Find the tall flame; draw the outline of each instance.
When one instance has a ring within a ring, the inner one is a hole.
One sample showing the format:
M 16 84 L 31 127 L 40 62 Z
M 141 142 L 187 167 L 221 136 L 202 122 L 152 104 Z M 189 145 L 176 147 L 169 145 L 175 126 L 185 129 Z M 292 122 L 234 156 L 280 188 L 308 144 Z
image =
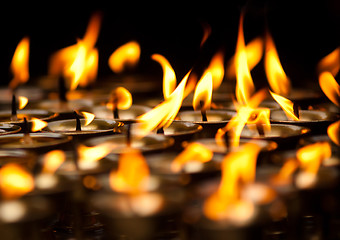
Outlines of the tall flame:
M 43 167 L 42 172 L 45 173 L 53 174 L 61 165 L 65 160 L 66 158 L 65 152 L 64 152 L 61 150 L 53 150 L 44 155 L 43 160 Z
M 340 146 L 340 120 L 336 122 L 335 122 L 330 125 L 329 126 L 327 129 L 327 133 L 330 138 L 333 142 L 339 146 Z
M 152 59 L 156 61 L 162 66 L 163 72 L 163 91 L 164 99 L 168 99 L 169 97 L 176 87 L 176 76 L 174 71 L 168 60 L 163 56 L 159 54 L 153 54 L 151 57 Z
M 34 180 L 31 174 L 25 169 L 21 166 L 17 164 L 13 163 L 9 163 L 4 166 L 0 169 L 0 189 L 3 197 L 7 199 L 17 198 L 32 191 L 34 188 Z
M 283 69 L 277 52 L 276 47 L 271 35 L 268 32 L 266 35 L 266 48 L 264 61 L 265 65 L 265 70 L 268 81 L 273 92 L 274 92 L 280 95 L 286 96 L 289 94 L 291 86 L 289 78 L 286 75 Z
M 275 101 L 279 104 L 284 111 L 286 115 L 289 119 L 291 119 L 295 121 L 299 121 L 299 118 L 295 115 L 294 110 L 294 103 L 292 102 L 288 99 L 284 97 L 270 91 L 271 96 L 273 97 Z
M 126 68 L 124 67 L 129 66 L 133 67 L 138 63 L 140 56 L 141 51 L 140 46 L 137 41 L 131 41 L 121 46 L 114 51 L 109 58 L 108 62 L 109 66 L 113 72 L 117 73 L 121 73 Z
M 213 86 L 213 90 L 218 89 L 222 82 L 224 77 L 224 52 L 221 50 L 220 50 L 213 56 L 208 67 L 205 71 L 206 72 L 210 72 L 212 76 Z
M 201 109 L 205 110 L 210 109 L 212 94 L 213 83 L 212 80 L 212 74 L 208 71 L 206 71 L 204 75 L 202 77 L 198 82 L 194 93 L 193 102 L 193 106 L 194 110 L 198 110 Z
M 319 84 L 322 90 L 329 99 L 335 104 L 340 107 L 340 87 L 333 76 L 332 73 L 328 72 L 322 72 L 319 76 Z
M 318 72 L 320 73 L 325 71 L 329 72 L 334 76 L 336 76 L 340 69 L 340 46 L 333 51 L 322 59 L 320 61 L 318 65 Z
M 13 74 L 13 78 L 9 84 L 9 86 L 12 90 L 17 88 L 20 84 L 27 82 L 29 78 L 29 65 L 28 67 L 29 59 L 29 48 L 30 42 L 28 37 L 24 37 L 18 44 L 13 56 L 10 67 Z

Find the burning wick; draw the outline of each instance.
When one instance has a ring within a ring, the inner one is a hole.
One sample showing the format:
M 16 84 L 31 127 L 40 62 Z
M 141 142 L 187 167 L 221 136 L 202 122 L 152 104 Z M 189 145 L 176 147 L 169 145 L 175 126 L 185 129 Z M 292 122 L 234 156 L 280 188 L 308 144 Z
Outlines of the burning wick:
M 12 109 L 11 119 L 12 121 L 16 121 L 18 120 L 17 115 L 17 107 L 16 98 L 14 94 L 12 96 L 12 100 L 11 111 Z
M 158 129 L 157 130 L 157 134 L 164 134 L 164 128 L 162 127 Z
M 202 100 L 198 103 L 200 103 L 201 111 L 202 121 L 207 121 L 207 119 L 206 110 L 202 107 L 204 106 L 204 102 Z
M 131 145 L 131 126 L 133 125 L 129 124 L 126 126 L 128 127 L 127 130 L 127 147 L 130 147 Z
M 23 141 L 26 144 L 33 144 L 33 139 L 30 137 L 29 130 L 28 122 L 26 117 L 24 117 L 23 132 L 24 132 Z
M 265 136 L 264 128 L 262 123 L 258 122 L 256 124 L 256 128 L 258 132 L 259 135 L 263 137 L 264 136 Z
M 76 120 L 76 131 L 82 131 L 81 128 L 81 123 L 78 115 L 76 111 L 74 111 L 74 115 Z
M 293 106 L 293 111 L 295 116 L 299 119 L 300 117 L 299 113 L 300 107 L 297 103 L 294 103 Z

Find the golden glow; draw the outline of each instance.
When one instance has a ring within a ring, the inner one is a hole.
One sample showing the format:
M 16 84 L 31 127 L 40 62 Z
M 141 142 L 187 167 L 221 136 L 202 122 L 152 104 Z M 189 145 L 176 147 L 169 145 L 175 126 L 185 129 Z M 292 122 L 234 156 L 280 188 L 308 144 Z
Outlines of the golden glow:
M 186 163 L 194 161 L 203 163 L 207 162 L 211 160 L 213 156 L 213 152 L 203 145 L 198 143 L 190 143 L 173 161 L 171 164 L 171 170 L 176 173 L 181 171 Z
M 141 51 L 140 46 L 137 41 L 131 41 L 121 46 L 114 51 L 109 58 L 108 62 L 109 66 L 113 72 L 118 73 L 120 73 L 124 71 L 124 70 L 127 66 L 132 67 L 134 67 L 139 61 Z
M 244 186 L 253 182 L 255 178 L 256 162 L 260 148 L 258 145 L 251 143 L 247 143 L 241 147 L 238 151 L 231 152 L 224 157 L 221 168 L 222 172 L 222 178 L 218 190 L 205 201 L 203 208 L 205 216 L 213 220 L 221 220 L 228 219 L 240 224 L 245 222 L 253 216 L 254 212 L 254 207 L 251 202 L 241 199 L 241 191 Z M 238 209 L 238 211 L 234 210 Z
M 268 32 L 266 35 L 266 48 L 264 62 L 266 75 L 270 86 L 273 92 L 280 95 L 286 96 L 289 94 L 291 86 L 289 78 L 286 75 L 283 69 L 273 40 L 270 34 Z
M 34 132 L 39 131 L 48 125 L 48 123 L 44 121 L 37 118 L 34 118 L 34 116 L 31 120 L 32 124 L 31 131 Z
M 299 166 L 299 164 L 297 160 L 295 159 L 288 159 L 281 168 L 278 174 L 274 175 L 271 179 L 271 182 L 275 185 L 285 185 L 291 183 L 292 177 L 292 175 Z
M 333 142 L 339 146 L 340 146 L 340 120 L 336 122 L 335 122 L 330 125 L 329 126 L 327 130 L 328 135 Z
M 203 31 L 203 35 L 201 41 L 200 46 L 201 48 L 206 41 L 210 35 L 212 30 L 211 31 L 211 26 L 209 24 L 203 23 L 205 24 L 202 24 Z
M 9 85 L 10 88 L 13 89 L 17 88 L 20 84 L 27 82 L 29 78 L 29 48 L 30 42 L 28 37 L 24 37 L 18 44 L 13 56 L 10 67 L 13 75 L 13 77 Z
M 222 82 L 224 77 L 224 52 L 221 50 L 220 50 L 213 56 L 208 67 L 205 71 L 206 72 L 210 72 L 212 76 L 213 87 L 214 91 L 216 89 L 218 89 Z M 202 74 L 205 75 L 205 74 L 206 73 Z
M 154 54 L 150 57 L 155 61 L 156 61 L 162 66 L 163 72 L 163 93 L 164 99 L 168 99 L 169 97 L 176 87 L 177 82 L 176 81 L 176 76 L 174 71 L 172 67 L 168 61 L 165 57 L 159 54 Z
M 28 102 L 28 98 L 23 96 L 20 96 L 18 97 L 19 107 L 17 108 L 22 109 L 26 107 L 24 106 L 26 106 Z
M 78 147 L 79 163 L 91 163 L 96 162 L 100 160 L 110 153 L 112 149 L 113 145 L 110 143 L 103 143 L 92 147 L 88 147 L 84 145 L 80 144 Z
M 60 150 L 53 150 L 44 155 L 43 160 L 43 166 L 42 173 L 46 173 L 53 174 L 61 165 L 65 160 L 66 158 L 64 151 Z
M 84 116 L 85 120 L 84 126 L 87 126 L 94 120 L 95 116 L 94 114 L 87 112 L 82 111 L 81 114 Z
M 195 89 L 193 100 L 193 106 L 194 110 L 205 110 L 210 109 L 212 94 L 212 90 L 213 84 L 212 79 L 212 75 L 211 73 L 207 71 L 201 78 L 198 82 Z M 203 105 L 201 107 L 201 103 L 202 101 Z
M 295 121 L 299 121 L 299 119 L 294 113 L 293 102 L 292 102 L 288 99 L 284 97 L 274 93 L 270 91 L 270 93 L 274 99 L 281 107 L 284 111 L 286 115 L 289 119 L 291 119 Z
M 11 163 L 4 165 L 0 170 L 0 187 L 2 196 L 6 199 L 8 199 L 17 198 L 30 192 L 34 189 L 34 180 L 31 174 L 25 169 L 21 166 L 17 164 L 13 163 Z
M 335 104 L 340 107 L 340 87 L 339 85 L 333 76 L 330 72 L 322 72 L 319 76 L 319 84 L 322 90 L 327 97 Z
M 115 108 L 120 109 L 128 109 L 131 107 L 132 103 L 132 96 L 131 94 L 126 88 L 122 87 L 117 87 L 116 89 L 112 90 L 109 102 L 106 104 L 107 108 L 112 109 L 114 104 L 116 105 Z
M 318 72 L 320 73 L 325 71 L 330 72 L 334 77 L 339 72 L 340 68 L 340 46 L 333 51 L 322 59 L 320 61 L 318 65 Z
M 137 193 L 143 191 L 143 184 L 149 177 L 149 169 L 147 164 L 142 154 L 138 152 L 131 149 L 123 153 L 119 157 L 119 164 L 117 172 L 116 170 L 111 171 L 109 178 L 111 188 L 115 191 L 122 192 L 133 193 Z

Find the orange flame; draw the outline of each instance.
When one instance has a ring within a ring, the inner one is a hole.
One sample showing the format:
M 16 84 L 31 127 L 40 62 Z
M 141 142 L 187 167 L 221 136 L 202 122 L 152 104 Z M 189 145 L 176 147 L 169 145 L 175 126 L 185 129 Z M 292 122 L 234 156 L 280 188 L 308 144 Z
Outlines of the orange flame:
M 194 93 L 193 102 L 193 106 L 194 110 L 205 110 L 210 109 L 212 94 L 212 89 L 213 85 L 212 78 L 212 74 L 208 71 L 206 71 L 204 75 L 202 77 L 198 82 Z M 201 103 L 203 103 L 202 107 Z
M 191 143 L 186 147 L 184 151 L 183 151 L 175 158 L 171 164 L 171 170 L 176 173 L 182 170 L 182 169 L 186 163 L 194 161 L 197 162 L 203 163 L 207 162 L 211 160 L 213 156 L 213 152 L 207 148 L 203 145 L 198 143 Z
M 322 72 L 319 76 L 319 84 L 322 90 L 329 99 L 335 104 L 340 107 L 340 87 L 333 76 L 330 72 Z
M 275 44 L 270 34 L 268 32 L 266 35 L 266 48 L 264 61 L 265 65 L 265 70 L 268 81 L 270 86 L 273 91 L 274 92 L 280 95 L 286 96 L 289 94 L 291 86 L 289 78 L 286 75 L 282 67 L 276 48 Z
M 29 59 L 29 48 L 30 42 L 28 37 L 24 37 L 18 44 L 13 56 L 10 67 L 13 74 L 13 78 L 9 84 L 9 86 L 12 90 L 17 88 L 20 84 L 27 82 L 29 78 L 29 65 L 28 67 Z
M 296 159 L 288 159 L 281 168 L 278 174 L 277 174 L 271 178 L 271 182 L 276 185 L 285 185 L 290 183 L 292 175 L 294 172 L 299 166 L 298 160 L 297 162 Z
M 0 187 L 2 194 L 3 198 L 10 199 L 17 198 L 30 192 L 34 189 L 34 180 L 31 174 L 25 169 L 21 166 L 17 164 L 13 163 L 9 163 L 4 166 L 0 169 Z
M 53 150 L 44 155 L 43 160 L 43 167 L 42 172 L 44 173 L 53 174 L 61 165 L 64 161 L 65 161 L 66 157 L 65 153 L 61 150 Z
M 48 125 L 48 123 L 44 121 L 37 118 L 32 117 L 34 118 L 31 119 L 32 123 L 31 131 L 34 132 L 39 131 Z
M 120 109 L 128 109 L 131 107 L 132 103 L 132 96 L 131 94 L 126 88 L 122 87 L 117 87 L 116 89 L 112 90 L 109 102 L 106 104 L 107 108 L 112 109 L 113 109 L 115 103 L 115 108 Z
M 79 145 L 78 150 L 79 158 L 79 162 L 96 162 L 100 160 L 110 153 L 113 145 L 110 143 L 103 143 L 92 147 L 88 147 L 84 145 Z
M 94 120 L 95 116 L 94 114 L 87 112 L 81 111 L 83 112 L 81 112 L 85 119 L 84 127 L 85 126 L 87 126 Z
M 17 108 L 21 109 L 25 108 L 28 102 L 28 98 L 23 96 L 20 96 L 18 97 L 19 107 Z
M 330 72 L 334 77 L 339 72 L 340 68 L 340 47 L 338 47 L 332 52 L 326 56 L 322 59 L 320 61 L 318 65 L 318 72 L 320 73 L 325 71 Z
M 125 152 L 120 155 L 119 160 L 119 165 L 117 171 L 111 171 L 109 178 L 111 188 L 114 190 L 119 192 L 136 193 L 143 191 L 143 184 L 149 177 L 149 169 L 147 164 L 144 158 L 140 152 L 135 151 L 131 150 Z
M 340 146 L 340 120 L 336 122 L 335 122 L 330 125 L 329 126 L 327 130 L 328 135 L 333 142 L 339 146 Z
M 215 90 L 218 89 L 222 82 L 224 77 L 224 52 L 221 50 L 220 50 L 213 56 L 208 67 L 205 71 L 206 72 L 210 72 L 212 76 L 213 85 L 213 89 Z
M 206 23 L 202 23 L 203 33 L 203 34 L 200 45 L 201 48 L 206 41 L 210 35 L 212 31 L 211 28 L 211 26 L 210 25 Z
M 108 62 L 109 66 L 113 72 L 117 73 L 121 73 L 125 68 L 127 66 L 133 67 L 134 66 L 138 63 L 140 56 L 141 51 L 140 46 L 137 41 L 131 41 L 121 46 L 114 51 L 109 58 Z
M 241 198 L 240 194 L 242 187 L 254 181 L 255 177 L 256 164 L 257 156 L 260 150 L 259 146 L 253 143 L 247 143 L 241 147 L 238 151 L 232 152 L 225 156 L 222 163 L 222 176 L 220 185 L 217 191 L 206 200 L 203 207 L 204 215 L 213 220 L 224 220 L 226 219 L 234 221 L 235 224 L 242 224 L 251 218 L 254 213 L 254 207 L 252 203 L 242 199 Z
M 269 91 L 271 95 L 274 99 L 281 107 L 284 111 L 286 115 L 289 119 L 291 119 L 295 121 L 299 121 L 299 119 L 294 113 L 294 106 L 293 102 L 292 102 L 288 99 L 284 97 L 274 93 L 270 91 Z
M 152 59 L 156 61 L 162 66 L 163 72 L 163 91 L 164 99 L 168 99 L 169 97 L 176 87 L 176 76 L 174 71 L 172 67 L 168 61 L 165 57 L 159 54 L 153 54 L 151 57 Z

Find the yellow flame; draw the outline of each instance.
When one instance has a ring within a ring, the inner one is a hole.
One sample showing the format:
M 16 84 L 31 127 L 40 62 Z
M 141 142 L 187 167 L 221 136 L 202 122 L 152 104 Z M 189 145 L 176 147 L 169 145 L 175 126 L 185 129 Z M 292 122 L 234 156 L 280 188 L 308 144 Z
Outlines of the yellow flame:
M 0 169 L 0 186 L 1 192 L 3 197 L 7 199 L 17 198 L 30 192 L 34 189 L 34 180 L 31 174 L 25 169 L 21 166 L 17 164 L 13 163 L 9 163 L 4 166 Z
M 44 155 L 43 160 L 43 167 L 42 172 L 45 173 L 53 174 L 61 165 L 65 160 L 66 158 L 65 152 L 61 150 L 53 150 Z
M 110 143 L 103 143 L 92 147 L 88 147 L 84 145 L 80 144 L 77 149 L 79 157 L 79 162 L 82 163 L 91 163 L 96 162 L 100 160 L 110 153 L 112 149 L 113 145 Z
M 10 67 L 13 74 L 13 78 L 9 84 L 9 88 L 13 89 L 17 88 L 20 84 L 27 82 L 29 78 L 29 48 L 30 42 L 28 37 L 24 37 L 18 44 L 13 56 Z
M 169 97 L 176 87 L 176 76 L 174 71 L 172 67 L 168 61 L 165 57 L 159 54 L 153 54 L 151 57 L 152 59 L 156 61 L 162 66 L 163 72 L 163 91 L 164 99 L 168 99 Z
M 213 84 L 212 79 L 212 75 L 208 70 L 201 78 L 198 82 L 194 93 L 193 102 L 193 106 L 194 110 L 205 110 L 210 109 L 212 94 L 212 90 Z M 203 105 L 201 107 L 201 103 L 202 101 Z
M 335 122 L 328 126 L 327 131 L 328 135 L 333 142 L 339 146 L 340 146 L 340 120 L 336 122 Z
M 39 131 L 48 125 L 48 123 L 44 121 L 37 118 L 34 118 L 34 116 L 31 120 L 32 124 L 31 131 L 34 132 Z
M 339 72 L 340 68 L 340 46 L 333 51 L 322 59 L 320 61 L 318 65 L 318 72 L 320 73 L 325 71 L 330 72 L 334 77 Z
M 319 76 L 319 84 L 322 90 L 329 99 L 335 104 L 340 107 L 340 87 L 333 76 L 330 72 L 322 72 Z
M 213 85 L 213 89 L 215 90 L 218 89 L 222 82 L 224 77 L 224 52 L 221 50 L 220 50 L 213 56 L 208 67 L 205 71 L 206 72 L 210 72 L 212 76 Z
M 270 91 L 269 91 L 271 95 L 274 99 L 281 107 L 284 111 L 286 115 L 289 119 L 291 119 L 295 121 L 299 121 L 299 119 L 294 113 L 293 105 L 295 105 L 290 100 L 284 97 Z
M 87 126 L 94 120 L 95 116 L 94 114 L 87 112 L 83 111 L 80 113 L 84 116 L 85 120 L 84 126 Z
M 171 164 L 171 170 L 176 173 L 177 172 L 181 171 L 185 164 L 189 162 L 194 161 L 203 163 L 207 162 L 211 160 L 213 156 L 213 152 L 209 149 L 203 145 L 198 143 L 190 143 L 173 161 Z
M 116 89 L 112 90 L 109 101 L 106 105 L 107 108 L 109 109 L 113 109 L 113 107 L 117 108 L 118 109 L 128 109 L 131 107 L 132 103 L 132 96 L 131 94 L 126 88 L 122 87 L 117 87 Z
M 23 96 L 20 96 L 18 97 L 19 107 L 17 108 L 21 109 L 25 108 L 28 102 L 28 98 Z
M 266 35 L 266 48 L 264 61 L 265 65 L 265 70 L 268 81 L 271 88 L 273 92 L 280 95 L 287 96 L 290 92 L 291 85 L 289 79 L 286 75 L 282 67 L 276 48 L 275 44 L 270 34 L 268 32 Z
M 145 180 L 149 177 L 149 169 L 147 164 L 142 154 L 139 152 L 133 150 L 129 150 L 121 154 L 119 158 L 119 164 L 117 172 L 116 170 L 111 171 L 109 178 L 111 188 L 115 191 L 122 192 L 133 193 L 137 193 L 143 190 L 143 184 Z
M 203 35 L 201 40 L 200 47 L 204 46 L 203 45 L 206 41 L 210 35 L 212 31 L 211 28 L 211 26 L 209 24 L 205 23 L 202 24 L 203 31 Z
M 117 73 L 121 73 L 125 68 L 127 66 L 132 67 L 136 65 L 138 63 L 140 56 L 141 51 L 140 46 L 137 41 L 131 41 L 121 46 L 114 51 L 109 58 L 108 62 L 109 66 L 113 72 Z
M 231 152 L 224 157 L 221 168 L 222 172 L 222 178 L 218 190 L 205 201 L 203 208 L 205 216 L 213 220 L 217 220 L 230 219 L 244 221 L 248 220 L 253 214 L 253 207 L 249 201 L 241 199 L 240 193 L 242 188 L 246 185 L 253 182 L 255 178 L 256 164 L 257 156 L 260 150 L 259 146 L 253 143 L 246 143 L 237 151 Z M 237 208 L 241 206 L 245 209 L 251 211 L 247 212 L 241 211 L 235 216 L 235 207 Z
M 298 161 L 294 158 L 295 159 L 288 159 L 281 168 L 278 174 L 275 175 L 271 178 L 271 182 L 276 185 L 285 185 L 290 183 L 292 175 L 294 172 L 299 166 L 299 165 Z

